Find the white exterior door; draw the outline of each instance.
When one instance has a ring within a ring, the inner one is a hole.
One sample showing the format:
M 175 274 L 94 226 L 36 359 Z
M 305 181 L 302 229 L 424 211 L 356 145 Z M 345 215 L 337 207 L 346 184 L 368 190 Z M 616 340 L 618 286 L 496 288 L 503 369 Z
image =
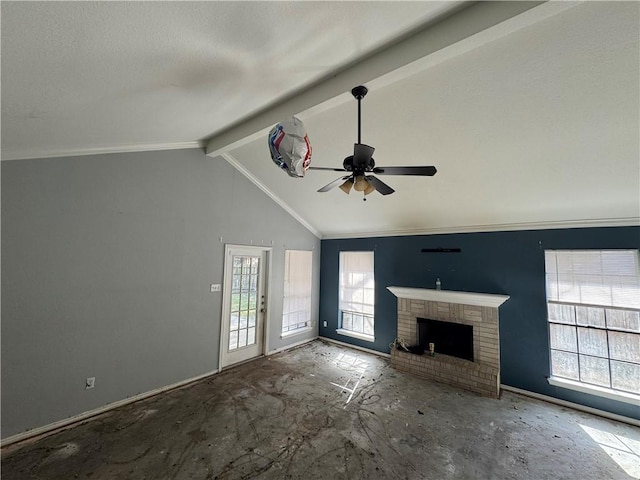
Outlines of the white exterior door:
M 226 245 L 225 252 L 222 322 L 221 331 L 220 369 L 264 354 L 265 337 L 266 299 L 266 286 L 269 248 Z

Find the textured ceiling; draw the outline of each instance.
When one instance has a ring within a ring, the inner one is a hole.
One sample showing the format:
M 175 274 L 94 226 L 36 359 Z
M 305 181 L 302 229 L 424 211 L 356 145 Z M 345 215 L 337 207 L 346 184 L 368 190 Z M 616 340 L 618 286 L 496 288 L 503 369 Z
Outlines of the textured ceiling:
M 96 152 L 170 148 L 207 144 L 213 161 L 229 161 L 318 236 L 323 238 L 570 226 L 639 224 L 640 220 L 640 4 L 636 2 L 552 2 L 540 4 L 517 2 L 481 2 L 461 10 L 457 4 L 426 2 L 294 2 L 12 3 L 2 2 L 2 158 L 8 159 Z M 271 163 L 265 134 L 274 123 L 294 113 L 305 122 L 313 148 L 312 165 L 338 167 L 356 142 L 356 103 L 347 91 L 361 82 L 371 90 L 363 102 L 363 142 L 374 146 L 377 166 L 434 164 L 439 172 L 432 178 L 384 176 L 397 193 L 385 197 L 373 192 L 364 203 L 360 194 L 346 195 L 338 189 L 322 194 L 315 191 L 339 176 L 336 172 L 309 171 L 303 180 L 290 178 Z M 457 10 L 444 19 L 445 10 Z
M 9 159 L 84 153 L 193 146 L 217 132 L 292 93 L 453 8 L 457 3 L 433 2 L 33 2 L 2 2 L 1 6 L 2 26 L 2 159 Z

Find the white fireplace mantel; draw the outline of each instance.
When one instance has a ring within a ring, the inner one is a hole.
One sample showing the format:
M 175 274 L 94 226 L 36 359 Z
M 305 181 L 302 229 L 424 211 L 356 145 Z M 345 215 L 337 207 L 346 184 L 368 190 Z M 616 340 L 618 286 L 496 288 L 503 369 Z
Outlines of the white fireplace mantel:
M 387 289 L 397 297 L 402 298 L 441 302 L 459 304 L 497 308 L 510 298 L 508 295 L 503 295 L 480 293 L 416 288 L 393 286 L 388 286 Z

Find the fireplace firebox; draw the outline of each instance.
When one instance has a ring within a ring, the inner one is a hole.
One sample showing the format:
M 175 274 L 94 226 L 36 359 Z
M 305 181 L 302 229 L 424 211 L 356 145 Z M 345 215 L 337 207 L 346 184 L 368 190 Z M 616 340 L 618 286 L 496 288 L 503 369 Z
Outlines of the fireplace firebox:
M 474 362 L 473 337 L 473 326 L 464 324 L 417 317 L 418 329 L 418 334 L 419 346 L 428 353 L 430 344 L 433 344 L 434 348 L 436 354 L 443 354 L 460 358 Z

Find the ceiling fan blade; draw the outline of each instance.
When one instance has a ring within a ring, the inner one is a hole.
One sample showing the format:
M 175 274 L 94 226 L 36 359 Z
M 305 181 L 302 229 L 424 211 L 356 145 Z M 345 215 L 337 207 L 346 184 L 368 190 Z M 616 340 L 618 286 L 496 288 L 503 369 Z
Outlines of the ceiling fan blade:
M 309 169 L 314 170 L 320 170 L 331 171 L 344 172 L 345 170 L 344 168 L 340 168 L 322 167 L 316 167 L 310 166 Z
M 363 167 L 368 166 L 374 152 L 375 148 L 361 143 L 355 143 L 354 146 L 354 150 L 353 163 L 354 167 L 363 166 Z
M 426 176 L 431 176 L 435 175 L 437 171 L 436 167 L 432 166 L 399 166 L 395 167 L 375 167 L 372 171 L 373 173 L 383 175 L 403 175 Z
M 346 180 L 350 178 L 349 176 L 345 176 L 337 179 L 326 185 L 318 190 L 318 192 L 326 192 L 333 188 L 345 180 Z
M 395 192 L 395 190 L 388 185 L 377 178 L 373 176 L 366 176 L 366 178 L 369 182 L 379 193 L 383 195 L 387 195 Z

